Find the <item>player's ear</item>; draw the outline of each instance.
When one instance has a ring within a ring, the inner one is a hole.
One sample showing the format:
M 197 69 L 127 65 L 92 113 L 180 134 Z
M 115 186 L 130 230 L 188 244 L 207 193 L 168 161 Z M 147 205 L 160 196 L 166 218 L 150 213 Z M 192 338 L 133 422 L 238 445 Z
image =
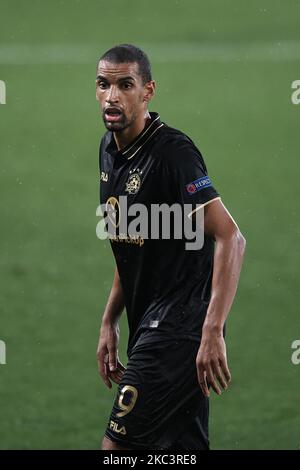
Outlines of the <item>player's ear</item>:
M 155 92 L 156 84 L 154 80 L 152 80 L 148 82 L 144 85 L 145 94 L 144 95 L 144 101 L 148 102 L 152 99 L 155 94 Z
M 97 80 L 95 81 L 96 85 L 96 100 L 99 101 L 97 94 Z

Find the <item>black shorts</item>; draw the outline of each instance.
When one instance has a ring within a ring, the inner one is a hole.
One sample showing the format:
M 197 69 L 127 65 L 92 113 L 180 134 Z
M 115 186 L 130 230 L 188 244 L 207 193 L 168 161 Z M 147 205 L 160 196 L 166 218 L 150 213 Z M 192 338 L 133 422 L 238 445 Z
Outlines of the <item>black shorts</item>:
M 209 448 L 208 433 L 208 398 L 203 395 L 197 380 L 196 359 L 199 343 L 195 341 L 179 340 L 169 340 L 152 344 L 142 345 L 132 351 L 129 358 L 126 371 L 118 387 L 118 391 L 105 435 L 120 446 L 131 449 L 167 449 L 204 450 Z

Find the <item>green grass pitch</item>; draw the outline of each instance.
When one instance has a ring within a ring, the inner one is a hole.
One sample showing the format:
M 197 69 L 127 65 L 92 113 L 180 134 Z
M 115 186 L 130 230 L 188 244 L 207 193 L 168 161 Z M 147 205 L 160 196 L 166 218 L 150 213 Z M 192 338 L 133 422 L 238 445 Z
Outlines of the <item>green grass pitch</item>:
M 300 337 L 299 304 L 299 189 L 300 107 L 291 103 L 291 83 L 300 78 L 300 60 L 299 3 L 295 1 L 263 0 L 157 1 L 46 0 L 0 0 L 0 79 L 6 83 L 6 104 L 0 106 L 0 131 L 1 245 L 0 339 L 6 342 L 7 365 L 0 365 L 0 449 L 98 449 L 115 394 L 107 390 L 98 378 L 95 355 L 100 319 L 109 290 L 113 272 L 113 259 L 108 243 L 97 240 L 95 232 L 98 197 L 98 142 L 104 130 L 95 99 L 94 81 L 96 60 L 108 47 L 121 42 L 132 42 L 145 48 L 152 60 L 154 77 L 157 81 L 157 94 L 150 108 L 159 112 L 163 121 L 188 133 L 204 154 L 211 178 L 247 239 L 247 253 L 238 294 L 228 321 L 227 340 L 228 354 L 233 380 L 231 389 L 222 396 L 211 399 L 211 445 L 213 449 L 296 449 L 300 447 L 300 367 L 291 363 L 291 343 Z M 126 322 L 122 320 L 121 358 L 125 361 Z

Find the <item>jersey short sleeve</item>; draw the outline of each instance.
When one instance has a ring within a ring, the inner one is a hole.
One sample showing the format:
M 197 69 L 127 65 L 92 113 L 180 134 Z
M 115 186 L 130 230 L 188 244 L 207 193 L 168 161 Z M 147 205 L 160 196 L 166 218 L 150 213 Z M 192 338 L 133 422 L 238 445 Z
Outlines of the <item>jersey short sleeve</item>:
M 205 204 L 212 200 L 220 197 L 213 185 L 212 181 L 208 174 L 206 166 L 202 156 L 200 152 L 190 139 L 185 136 L 179 139 L 173 139 L 169 144 L 165 146 L 165 159 L 167 167 L 167 171 L 172 193 L 175 194 L 176 202 L 183 204 L 190 204 L 194 207 Z

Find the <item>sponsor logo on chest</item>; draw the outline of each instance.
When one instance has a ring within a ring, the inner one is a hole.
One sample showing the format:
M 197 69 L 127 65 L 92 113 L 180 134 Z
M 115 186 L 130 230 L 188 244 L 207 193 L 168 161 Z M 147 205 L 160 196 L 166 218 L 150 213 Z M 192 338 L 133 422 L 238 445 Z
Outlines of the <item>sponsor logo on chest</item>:
M 100 180 L 106 182 L 108 181 L 108 173 L 103 171 L 101 171 L 100 176 Z

